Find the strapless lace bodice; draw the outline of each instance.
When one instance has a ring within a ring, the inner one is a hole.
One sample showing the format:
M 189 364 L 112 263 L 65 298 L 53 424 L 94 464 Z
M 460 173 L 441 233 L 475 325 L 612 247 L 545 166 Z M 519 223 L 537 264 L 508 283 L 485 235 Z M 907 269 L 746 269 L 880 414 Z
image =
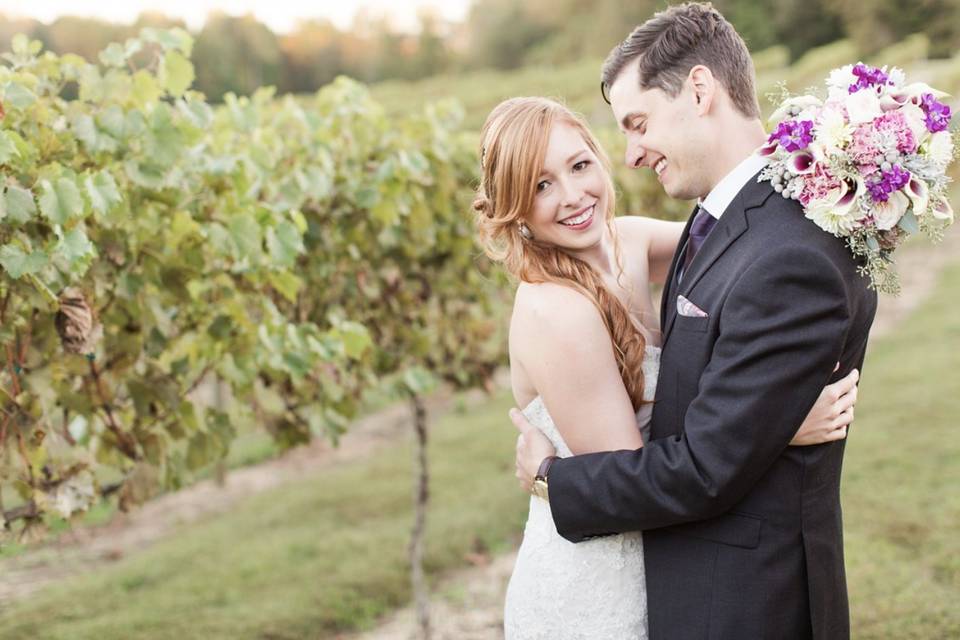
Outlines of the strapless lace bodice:
M 504 627 L 506 640 L 623 638 L 633 640 L 646 640 L 646 592 L 643 556 L 642 535 L 638 532 L 603 537 L 575 544 L 568 542 L 557 533 L 548 502 L 532 496 L 523 540 L 508 588 L 505 606 Z M 528 420 L 550 439 L 561 458 L 572 455 L 539 395 L 522 410 Z M 645 401 L 654 399 L 659 369 L 660 348 L 648 346 L 645 351 L 643 364 Z M 637 423 L 645 443 L 648 437 L 652 403 L 643 406 L 637 415 Z

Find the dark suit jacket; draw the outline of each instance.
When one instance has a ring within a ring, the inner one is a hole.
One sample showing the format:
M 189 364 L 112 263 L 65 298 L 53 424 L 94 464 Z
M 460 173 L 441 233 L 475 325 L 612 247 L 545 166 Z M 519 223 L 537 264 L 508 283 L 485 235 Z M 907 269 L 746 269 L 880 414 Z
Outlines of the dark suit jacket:
M 743 188 L 723 214 L 678 285 L 674 276 L 664 292 L 661 313 L 665 338 L 649 442 L 643 449 L 583 455 L 556 461 L 549 472 L 550 502 L 558 533 L 574 542 L 615 532 L 644 530 L 650 638 L 654 640 L 715 639 L 740 640 L 806 638 L 837 640 L 849 637 L 839 489 L 845 441 L 806 447 L 787 446 L 825 385 L 861 366 L 877 301 L 846 245 L 805 218 L 799 203 L 783 198 L 754 178 Z M 677 316 L 678 293 L 708 313 L 709 317 Z M 682 249 L 670 271 L 674 274 Z

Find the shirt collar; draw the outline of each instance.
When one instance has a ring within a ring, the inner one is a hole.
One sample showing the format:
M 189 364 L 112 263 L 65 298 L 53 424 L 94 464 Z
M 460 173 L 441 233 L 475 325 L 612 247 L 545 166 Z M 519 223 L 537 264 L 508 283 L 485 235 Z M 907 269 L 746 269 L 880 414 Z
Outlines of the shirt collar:
M 768 164 L 768 158 L 752 153 L 743 160 L 718 183 L 704 199 L 700 200 L 698 204 L 718 220 L 734 198 L 752 177 Z

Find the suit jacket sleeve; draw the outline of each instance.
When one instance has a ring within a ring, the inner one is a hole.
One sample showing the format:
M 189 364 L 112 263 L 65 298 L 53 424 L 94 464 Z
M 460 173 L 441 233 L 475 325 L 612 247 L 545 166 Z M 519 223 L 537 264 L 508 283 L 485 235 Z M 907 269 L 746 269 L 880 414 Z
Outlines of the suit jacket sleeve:
M 746 494 L 786 448 L 841 358 L 850 316 L 846 285 L 838 268 L 813 246 L 781 247 L 753 263 L 733 285 L 720 312 L 719 333 L 696 396 L 686 412 L 682 435 L 655 440 L 636 451 L 620 451 L 581 455 L 556 461 L 549 472 L 550 503 L 557 530 L 563 537 L 575 542 L 590 536 L 654 528 L 709 518 L 726 512 Z

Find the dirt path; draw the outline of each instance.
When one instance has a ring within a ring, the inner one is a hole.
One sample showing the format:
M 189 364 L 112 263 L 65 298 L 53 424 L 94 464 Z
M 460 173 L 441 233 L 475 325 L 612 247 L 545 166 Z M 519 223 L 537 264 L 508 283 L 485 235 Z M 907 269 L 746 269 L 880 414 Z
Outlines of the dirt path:
M 360 420 L 342 440 L 338 449 L 321 440 L 262 464 L 229 472 L 224 486 L 205 480 L 181 491 L 161 497 L 128 514 L 119 514 L 105 527 L 78 528 L 53 543 L 0 562 L 0 613 L 5 605 L 72 575 L 88 572 L 132 554 L 173 533 L 180 526 L 227 511 L 247 496 L 284 484 L 331 463 L 358 459 L 400 438 L 410 428 L 408 408 L 400 405 Z M 515 553 L 489 558 L 475 558 L 476 566 L 446 576 L 435 589 L 431 612 L 435 628 L 435 640 L 492 640 L 501 638 L 503 593 L 515 560 Z M 904 248 L 897 264 L 905 290 L 899 298 L 883 296 L 872 337 L 882 337 L 929 295 L 943 266 L 960 254 L 960 229 L 954 227 L 942 243 L 931 247 L 920 245 Z M 414 627 L 413 611 L 408 607 L 388 616 L 378 628 L 367 633 L 342 635 L 343 640 L 406 640 Z M 431 400 L 429 410 L 435 415 L 446 410 L 451 394 L 439 394 Z M 482 402 L 483 395 L 475 394 L 467 402 Z

